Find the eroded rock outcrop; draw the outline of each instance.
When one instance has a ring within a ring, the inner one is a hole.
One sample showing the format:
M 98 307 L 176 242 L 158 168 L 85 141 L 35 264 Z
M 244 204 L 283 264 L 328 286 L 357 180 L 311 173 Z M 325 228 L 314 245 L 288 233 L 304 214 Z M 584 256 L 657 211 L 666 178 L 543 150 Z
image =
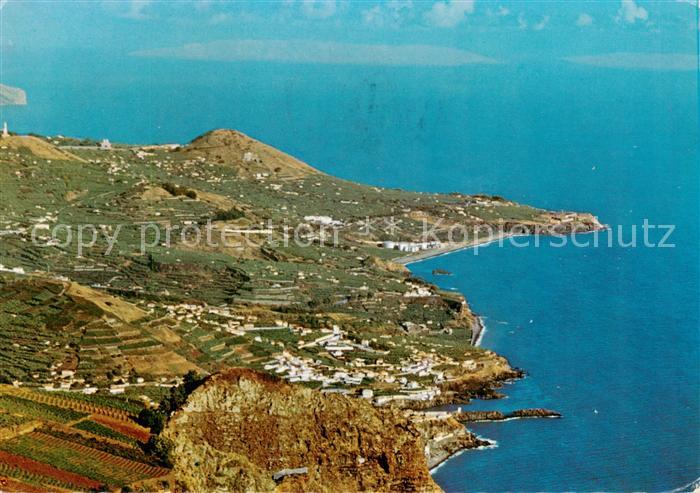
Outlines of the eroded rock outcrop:
M 245 369 L 232 369 L 209 378 L 202 386 L 190 395 L 184 407 L 173 416 L 161 437 L 172 442 L 171 457 L 174 467 L 174 477 L 178 487 L 190 491 L 366 491 L 439 491 L 427 468 L 424 442 L 414 424 L 398 410 L 373 408 L 368 402 L 288 384 L 268 375 Z M 308 473 L 289 475 L 277 483 L 272 476 L 280 470 L 307 468 Z
M 469 430 L 453 416 L 448 413 L 436 412 L 410 412 L 406 413 L 421 433 L 426 444 L 425 450 L 427 457 L 428 467 L 432 469 L 449 458 L 456 453 L 462 450 L 487 446 L 492 443 L 480 438 Z

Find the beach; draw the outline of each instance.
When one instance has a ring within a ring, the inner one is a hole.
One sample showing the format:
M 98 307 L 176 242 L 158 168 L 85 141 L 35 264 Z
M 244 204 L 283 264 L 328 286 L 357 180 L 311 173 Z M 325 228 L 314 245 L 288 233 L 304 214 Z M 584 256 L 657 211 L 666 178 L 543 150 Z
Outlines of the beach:
M 395 258 L 393 261 L 403 265 L 407 265 L 433 258 L 449 254 L 466 249 L 486 246 L 493 243 L 502 241 L 509 237 L 518 236 L 528 236 L 526 235 L 516 235 L 509 233 L 499 233 L 499 234 L 483 238 L 478 238 L 460 242 L 452 242 L 442 243 L 440 247 L 432 249 L 424 250 Z
M 471 344 L 474 346 L 480 346 L 481 342 L 483 339 L 484 334 L 486 330 L 482 317 L 477 316 L 477 322 L 476 326 L 472 330 Z

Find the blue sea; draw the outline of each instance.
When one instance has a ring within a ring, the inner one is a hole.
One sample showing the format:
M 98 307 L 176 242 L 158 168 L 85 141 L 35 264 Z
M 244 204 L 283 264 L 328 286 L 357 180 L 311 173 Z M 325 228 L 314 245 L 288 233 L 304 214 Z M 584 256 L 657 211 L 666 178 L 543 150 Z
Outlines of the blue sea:
M 598 248 L 559 247 L 544 239 L 538 247 L 491 246 L 440 257 L 412 265 L 412 270 L 445 288 L 463 291 L 488 328 L 481 345 L 508 357 L 512 364 L 527 370 L 527 378 L 505 387 L 506 400 L 473 403 L 472 408 L 505 410 L 544 406 L 564 413 L 562 420 L 523 420 L 473 425 L 474 432 L 499 443 L 494 449 L 464 452 L 436 470 L 435 479 L 446 491 L 665 491 L 684 486 L 700 476 L 700 390 L 699 249 L 698 82 L 696 73 L 621 70 L 538 62 L 437 69 L 206 63 L 122 58 L 86 51 L 82 57 L 58 51 L 51 54 L 14 53 L 3 60 L 3 82 L 27 89 L 29 106 L 2 108 L 2 115 L 16 131 L 71 135 L 126 142 L 184 142 L 215 127 L 234 127 L 297 156 L 327 172 L 366 183 L 426 191 L 489 192 L 544 208 L 591 211 L 630 242 L 634 224 L 641 244 L 643 222 L 675 226 L 668 248 L 607 246 L 607 237 Z M 455 275 L 432 277 L 434 268 L 448 269 Z M 650 240 L 659 241 L 665 231 L 654 230 Z

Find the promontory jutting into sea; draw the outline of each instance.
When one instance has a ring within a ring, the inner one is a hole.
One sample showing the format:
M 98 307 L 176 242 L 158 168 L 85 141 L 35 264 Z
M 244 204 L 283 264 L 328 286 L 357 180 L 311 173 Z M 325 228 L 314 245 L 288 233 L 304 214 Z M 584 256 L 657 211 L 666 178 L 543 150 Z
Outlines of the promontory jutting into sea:
M 18 492 L 71 491 L 554 491 L 695 491 L 700 471 L 700 408 L 699 193 L 697 41 L 700 11 L 689 2 L 657 3 L 634 0 L 588 3 L 454 1 L 345 3 L 336 1 L 47 3 L 0 1 L 0 125 L 0 489 Z

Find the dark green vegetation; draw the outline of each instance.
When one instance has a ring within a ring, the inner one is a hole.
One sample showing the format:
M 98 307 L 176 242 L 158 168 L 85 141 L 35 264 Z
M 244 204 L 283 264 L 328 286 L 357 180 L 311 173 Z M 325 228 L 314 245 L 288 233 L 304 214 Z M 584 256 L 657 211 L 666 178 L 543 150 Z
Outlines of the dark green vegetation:
M 161 432 L 171 413 L 180 408 L 185 402 L 188 396 L 203 382 L 203 378 L 198 376 L 195 372 L 189 371 L 183 378 L 183 383 L 175 387 L 172 387 L 168 396 L 163 397 L 157 408 L 145 408 L 141 410 L 136 421 L 142 426 L 149 429 L 153 435 Z
M 116 431 L 108 427 L 90 420 L 81 421 L 73 427 L 75 428 L 86 431 L 92 434 L 123 442 L 129 445 L 134 445 L 136 444 L 134 439 Z
M 20 397 L 5 395 L 0 395 L 0 407 L 4 412 L 9 413 L 18 414 L 27 418 L 39 418 L 62 423 L 67 423 L 85 417 L 86 414 L 63 408 L 25 399 Z

